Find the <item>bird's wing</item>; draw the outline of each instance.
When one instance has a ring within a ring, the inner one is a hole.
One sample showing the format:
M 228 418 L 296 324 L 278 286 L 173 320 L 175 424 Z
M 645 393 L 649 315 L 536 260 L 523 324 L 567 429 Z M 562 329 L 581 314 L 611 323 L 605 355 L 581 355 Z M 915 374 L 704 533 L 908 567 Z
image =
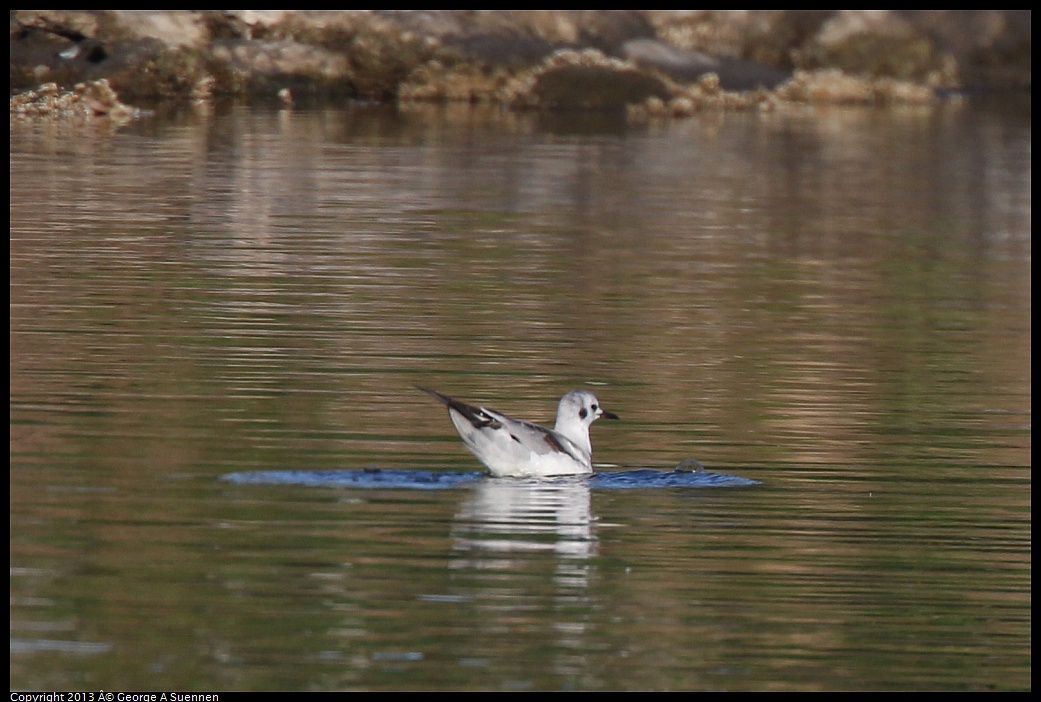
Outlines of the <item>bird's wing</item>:
M 418 386 L 416 387 L 437 399 L 466 420 L 475 431 L 485 435 L 490 441 L 493 435 L 498 435 L 504 446 L 516 444 L 515 448 L 520 448 L 540 456 L 564 452 L 580 463 L 588 463 L 588 458 L 583 456 L 582 450 L 570 440 L 554 431 L 530 422 L 513 418 L 488 408 L 470 405 L 433 390 Z M 471 441 L 473 437 L 464 436 L 465 440 Z
M 526 449 L 537 455 L 545 455 L 555 453 L 566 453 L 580 463 L 588 462 L 588 458 L 582 456 L 582 452 L 572 441 L 556 432 L 536 424 L 521 420 L 515 419 L 486 408 L 481 408 L 483 412 L 494 418 L 510 436 L 511 440 L 518 443 Z
M 485 409 L 470 405 L 438 392 L 421 386 L 415 386 L 419 389 L 427 393 L 464 417 L 477 429 L 490 428 L 494 430 L 501 428 L 496 413 L 490 413 Z

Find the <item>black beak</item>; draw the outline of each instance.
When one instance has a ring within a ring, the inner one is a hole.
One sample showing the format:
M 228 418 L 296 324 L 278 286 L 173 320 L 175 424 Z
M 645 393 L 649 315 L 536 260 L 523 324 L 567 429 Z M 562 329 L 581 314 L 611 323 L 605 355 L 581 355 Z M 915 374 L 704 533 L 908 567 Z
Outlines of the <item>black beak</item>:
M 616 420 L 619 419 L 618 415 L 608 411 L 602 410 L 601 418 L 614 419 Z

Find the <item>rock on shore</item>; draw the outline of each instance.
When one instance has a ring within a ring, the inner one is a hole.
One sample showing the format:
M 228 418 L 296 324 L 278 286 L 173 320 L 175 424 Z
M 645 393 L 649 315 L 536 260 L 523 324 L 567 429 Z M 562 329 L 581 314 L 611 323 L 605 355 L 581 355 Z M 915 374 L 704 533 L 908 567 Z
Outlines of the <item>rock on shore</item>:
M 694 110 L 710 104 L 763 109 L 776 100 L 862 102 L 927 99 L 939 89 L 1030 89 L 1030 11 L 776 11 L 613 11 L 591 10 L 545 11 L 75 11 L 14 10 L 10 15 L 10 69 L 13 94 L 52 82 L 63 89 L 104 79 L 124 101 L 203 100 L 222 95 L 290 100 L 351 99 L 377 101 L 412 100 L 491 102 L 526 108 L 641 109 Z

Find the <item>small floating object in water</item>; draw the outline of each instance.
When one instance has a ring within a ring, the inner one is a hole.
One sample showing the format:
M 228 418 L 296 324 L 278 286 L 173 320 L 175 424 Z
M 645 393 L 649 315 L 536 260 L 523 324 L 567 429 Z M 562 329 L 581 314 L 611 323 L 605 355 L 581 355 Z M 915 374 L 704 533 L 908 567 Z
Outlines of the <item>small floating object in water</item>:
M 706 471 L 705 467 L 699 460 L 692 458 L 685 458 L 678 463 L 675 469 L 676 472 L 698 473 Z

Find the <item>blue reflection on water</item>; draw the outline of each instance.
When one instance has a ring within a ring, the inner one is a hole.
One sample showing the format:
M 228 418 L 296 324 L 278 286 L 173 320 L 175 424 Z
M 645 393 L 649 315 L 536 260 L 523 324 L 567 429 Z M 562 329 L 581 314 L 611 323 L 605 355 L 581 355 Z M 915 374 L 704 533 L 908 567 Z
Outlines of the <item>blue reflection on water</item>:
M 761 482 L 734 475 L 705 471 L 662 470 L 646 468 L 598 473 L 588 476 L 574 476 L 544 479 L 526 479 L 492 478 L 481 472 L 464 473 L 420 470 L 366 468 L 361 470 L 326 470 L 322 471 L 286 470 L 239 472 L 225 475 L 220 479 L 235 484 L 286 484 L 325 487 L 387 488 L 429 490 L 448 489 L 484 480 L 507 481 L 517 483 L 527 482 L 542 484 L 577 482 L 586 482 L 590 487 L 604 489 L 638 489 L 672 487 L 727 487 L 757 485 Z

